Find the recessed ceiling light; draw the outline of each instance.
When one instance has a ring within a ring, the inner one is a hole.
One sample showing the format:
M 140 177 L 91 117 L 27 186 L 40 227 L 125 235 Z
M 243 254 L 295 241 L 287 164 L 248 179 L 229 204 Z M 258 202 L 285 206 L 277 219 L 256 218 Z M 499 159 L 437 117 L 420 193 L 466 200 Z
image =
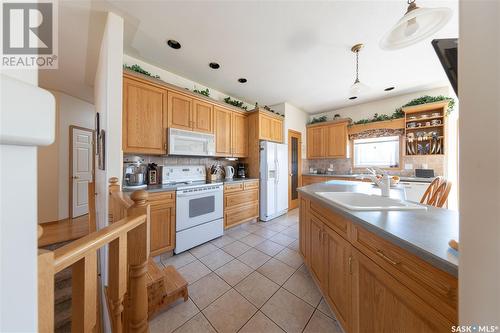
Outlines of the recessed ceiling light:
M 396 88 L 393 86 L 390 87 L 388 87 L 383 90 L 386 91 L 390 91 Z
M 220 66 L 218 63 L 212 62 L 210 64 L 209 62 L 209 67 L 213 69 L 217 69 L 221 67 Z
M 167 45 L 174 49 L 179 49 L 181 48 L 181 44 L 178 41 L 170 39 L 170 40 L 167 41 Z
M 240 78 L 239 77 L 238 82 L 242 83 L 246 83 L 247 81 L 247 79 L 245 78 Z
M 357 99 L 357 96 L 353 96 L 348 98 L 350 99 L 348 100 L 352 100 Z

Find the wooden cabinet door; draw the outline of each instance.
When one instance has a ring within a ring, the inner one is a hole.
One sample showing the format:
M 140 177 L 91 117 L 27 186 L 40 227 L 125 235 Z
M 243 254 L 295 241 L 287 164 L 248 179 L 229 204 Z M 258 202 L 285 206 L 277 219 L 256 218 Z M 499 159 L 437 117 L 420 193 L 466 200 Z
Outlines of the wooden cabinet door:
M 328 180 L 327 177 L 317 176 L 310 176 L 304 175 L 306 176 L 302 176 L 302 186 L 304 186 L 316 183 L 326 182 Z
M 231 150 L 232 146 L 231 142 L 232 138 L 232 111 L 216 107 L 214 109 L 215 139 L 216 151 L 217 156 L 223 156 L 227 157 L 231 156 L 232 152 Z
M 323 158 L 325 155 L 324 131 L 324 127 L 308 127 L 307 130 L 307 157 L 311 159 L 319 158 Z
M 307 217 L 307 212 L 309 208 L 308 205 L 308 200 L 304 199 L 305 198 L 299 196 L 299 251 L 303 258 L 306 265 L 309 265 L 309 255 L 307 251 L 307 247 L 309 234 L 309 227 Z
M 168 91 L 168 123 L 169 127 L 187 130 L 192 130 L 192 115 L 193 100 L 187 96 L 170 91 Z
M 324 285 L 324 269 L 323 228 L 323 223 L 312 214 L 309 214 L 309 242 L 310 268 L 312 273 L 321 286 L 322 288 Z
M 325 156 L 329 158 L 339 158 L 346 157 L 347 141 L 347 127 L 346 123 L 339 123 L 341 124 L 336 124 L 325 127 L 325 144 L 326 142 L 325 151 Z
M 272 125 L 272 129 L 271 136 L 273 141 L 279 142 L 283 142 L 283 123 L 281 120 L 277 119 L 272 119 L 271 123 Z
M 325 283 L 325 295 L 329 303 L 333 306 L 337 318 L 340 322 L 343 328 L 348 332 L 350 331 L 351 291 L 351 261 L 352 261 L 350 244 L 334 231 L 328 227 L 324 226 L 324 235 Z
M 171 204 L 153 205 L 151 206 L 150 217 L 150 251 L 153 256 L 167 251 L 173 250 L 175 246 L 175 208 L 172 202 Z
M 213 105 L 199 100 L 194 100 L 193 106 L 192 127 L 194 131 L 210 133 L 214 132 L 213 126 L 213 122 L 214 118 L 213 115 Z
M 371 260 L 352 247 L 353 258 L 352 265 L 353 269 L 352 282 L 352 327 L 351 331 L 356 333 L 373 332 L 450 332 L 452 324 L 440 314 Z
M 237 157 L 248 157 L 248 119 L 245 115 L 237 113 L 232 113 L 232 148 L 232 156 Z
M 164 95 L 166 91 L 156 87 L 137 81 L 124 78 L 123 85 L 123 117 L 122 121 L 123 137 L 122 149 L 126 153 L 165 154 L 166 133 L 165 124 L 166 114 L 164 104 Z
M 259 134 L 260 132 L 259 138 L 263 140 L 272 140 L 272 118 L 266 116 L 261 114 L 259 117 L 260 117 L 260 123 Z

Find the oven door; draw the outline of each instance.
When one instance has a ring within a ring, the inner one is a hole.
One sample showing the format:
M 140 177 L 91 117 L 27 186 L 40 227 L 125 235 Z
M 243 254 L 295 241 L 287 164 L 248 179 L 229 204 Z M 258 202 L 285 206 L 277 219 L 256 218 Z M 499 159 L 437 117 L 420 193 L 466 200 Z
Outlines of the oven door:
M 176 231 L 180 231 L 208 222 L 219 219 L 223 217 L 223 193 L 222 188 L 217 187 L 217 189 L 209 190 L 192 189 L 188 190 L 181 190 L 177 192 L 176 213 Z

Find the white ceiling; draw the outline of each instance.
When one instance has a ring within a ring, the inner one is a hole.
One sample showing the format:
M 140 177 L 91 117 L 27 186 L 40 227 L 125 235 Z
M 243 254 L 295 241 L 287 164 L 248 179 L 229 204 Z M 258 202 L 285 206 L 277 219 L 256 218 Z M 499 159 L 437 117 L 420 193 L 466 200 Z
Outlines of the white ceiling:
M 447 85 L 448 81 L 428 40 L 399 51 L 382 51 L 378 45 L 379 39 L 406 11 L 406 1 L 224 1 L 82 1 L 60 1 L 60 70 L 40 75 L 46 86 L 69 90 L 76 96 L 90 101 L 94 74 L 104 16 L 102 11 L 110 10 L 124 17 L 125 23 L 124 52 L 142 60 L 202 84 L 253 103 L 272 105 L 286 101 L 310 113 L 315 113 L 382 98 Z M 360 80 L 371 87 L 370 92 L 354 101 L 348 101 L 348 90 L 354 79 L 355 59 L 349 47 L 361 41 L 366 45 L 360 55 Z M 419 1 L 421 7 L 450 7 L 454 12 L 452 20 L 434 38 L 458 37 L 458 1 Z M 169 39 L 176 39 L 183 45 L 180 50 L 172 50 L 164 43 Z M 208 65 L 212 60 L 221 64 L 220 70 L 211 70 Z M 246 77 L 248 81 L 245 85 L 237 82 L 238 77 Z M 397 86 L 391 93 L 382 91 L 387 86 Z
M 406 1 L 199 1 L 108 1 L 126 18 L 124 52 L 177 74 L 254 103 L 272 105 L 286 101 L 310 113 L 314 113 L 410 92 L 447 85 L 447 79 L 429 40 L 399 51 L 383 51 L 377 45 L 382 36 L 406 11 Z M 372 88 L 368 94 L 353 101 L 348 100 L 348 90 L 354 79 L 354 56 L 350 51 L 350 46 L 361 41 L 366 45 L 360 55 L 360 79 Z M 424 7 L 451 7 L 454 13 L 452 21 L 433 38 L 458 37 L 458 1 L 449 1 L 418 1 L 418 5 Z M 182 45 L 181 50 L 174 50 L 164 45 L 167 39 L 177 39 Z M 220 62 L 221 68 L 215 71 L 207 67 L 210 61 Z M 392 93 L 382 91 L 387 86 L 397 86 Z M 237 82 L 238 77 L 246 77 L 248 81 L 245 85 Z

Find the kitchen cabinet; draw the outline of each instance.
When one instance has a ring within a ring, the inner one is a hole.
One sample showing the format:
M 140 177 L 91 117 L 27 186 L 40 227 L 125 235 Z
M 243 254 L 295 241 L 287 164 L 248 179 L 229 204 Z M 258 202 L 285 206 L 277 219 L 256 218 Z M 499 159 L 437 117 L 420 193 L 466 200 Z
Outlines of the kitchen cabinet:
M 260 108 L 256 108 L 250 112 L 250 122 L 253 124 L 249 126 L 255 126 L 256 131 L 253 134 L 252 139 L 259 140 L 273 141 L 274 142 L 283 143 L 283 134 L 284 128 L 283 121 L 283 117 Z
M 303 175 L 302 178 L 302 186 L 306 186 L 312 184 L 318 183 L 325 182 L 328 180 L 326 177 L 320 176 L 311 176 Z
M 353 268 L 352 283 L 352 294 L 356 296 L 352 298 L 353 303 L 352 310 L 352 332 L 358 333 L 367 332 L 450 332 L 453 324 L 388 273 L 360 252 L 354 249 L 352 263 Z
M 232 183 L 228 183 L 224 185 L 224 228 L 226 229 L 249 221 L 258 218 L 259 214 L 259 180 L 247 180 L 249 181 L 244 181 Z
M 232 115 L 232 123 L 231 127 L 232 131 L 231 137 L 232 155 L 234 157 L 240 157 L 240 158 L 248 156 L 248 120 L 246 115 L 241 113 L 233 112 Z
M 306 195 L 300 194 L 299 199 L 299 250 L 315 282 L 346 332 L 449 332 L 452 326 L 458 322 L 457 313 L 457 295 L 458 283 L 457 279 L 423 261 L 412 254 L 365 229 Z
M 201 132 L 212 133 L 214 132 L 213 125 L 214 116 L 213 115 L 213 105 L 209 103 L 194 99 L 193 107 L 192 122 L 192 128 L 194 131 Z
M 133 153 L 154 154 L 161 155 L 166 153 L 166 130 L 167 124 L 166 91 L 156 86 L 147 84 L 129 77 L 124 77 L 123 84 L 123 105 L 122 128 L 123 133 L 122 148 L 125 153 Z
M 216 152 L 217 156 L 231 156 L 232 152 L 232 111 L 223 108 L 215 107 L 214 110 L 215 136 L 216 148 Z
M 352 266 L 351 245 L 338 234 L 325 225 L 323 234 L 324 240 L 324 271 L 325 275 L 324 284 L 325 296 L 335 310 L 337 319 L 346 330 L 349 331 L 351 307 L 351 280 Z
M 214 112 L 215 133 L 216 139 L 216 152 L 217 156 L 232 157 L 248 157 L 248 121 L 246 115 L 223 108 L 215 107 Z
M 310 251 L 309 249 L 310 257 L 310 266 L 311 272 L 318 282 L 322 288 L 324 286 L 324 271 L 325 264 L 323 254 L 324 256 L 323 233 L 324 235 L 323 227 L 323 223 L 315 215 L 311 214 L 309 217 L 309 231 L 310 229 L 309 237 Z
M 213 133 L 213 104 L 195 99 L 183 94 L 177 93 L 172 91 L 168 91 L 168 127 L 186 130 L 209 133 Z
M 177 93 L 172 91 L 168 91 L 168 127 L 176 128 L 186 130 L 192 130 L 192 117 L 193 99 L 185 95 Z
M 155 256 L 165 252 L 172 251 L 175 247 L 175 192 L 167 192 L 149 193 L 148 202 L 150 205 L 150 255 Z
M 348 120 L 339 120 L 335 121 L 309 125 L 307 127 L 307 155 L 308 159 L 344 158 L 347 158 L 347 151 L 348 137 L 347 130 Z

